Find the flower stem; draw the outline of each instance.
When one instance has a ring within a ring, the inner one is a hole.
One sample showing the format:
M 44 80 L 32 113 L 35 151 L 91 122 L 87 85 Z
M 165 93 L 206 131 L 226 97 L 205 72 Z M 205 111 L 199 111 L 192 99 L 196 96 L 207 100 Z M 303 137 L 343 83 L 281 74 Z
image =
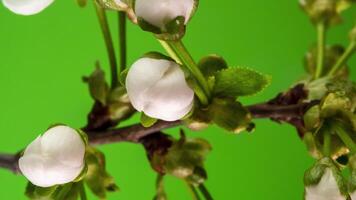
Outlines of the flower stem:
M 127 45 L 126 26 L 126 13 L 121 11 L 118 12 L 119 30 L 119 37 L 120 55 L 120 67 L 119 74 L 125 70 L 127 63 Z
M 84 186 L 83 181 L 81 181 L 77 184 L 79 184 L 79 189 L 80 199 L 83 200 L 87 200 L 87 198 Z
M 352 41 L 349 45 L 346 50 L 343 54 L 337 61 L 330 71 L 329 70 L 328 76 L 333 76 L 347 61 L 356 50 L 356 42 Z
M 197 191 L 195 187 L 191 184 L 187 182 L 186 183 L 188 188 L 192 196 L 192 199 L 195 200 L 201 200 Z
M 324 130 L 323 133 L 324 136 L 323 151 L 324 156 L 328 157 L 329 155 L 330 157 L 330 153 L 331 139 L 331 134 L 327 131 Z
M 317 64 L 314 78 L 316 79 L 320 77 L 322 75 L 323 71 L 324 62 L 325 44 L 325 39 L 326 27 L 324 22 L 321 22 L 316 25 L 317 30 Z
M 352 153 L 356 153 L 356 146 L 354 142 L 347 132 L 344 129 L 340 124 L 334 124 L 333 126 L 334 130 L 337 134 L 339 137 L 343 142 L 349 149 L 351 152 Z
M 202 184 L 200 186 L 199 184 L 199 189 L 201 193 L 202 193 L 206 200 L 213 200 L 213 198 L 206 187 L 204 186 L 206 185 Z
M 105 11 L 97 2 L 98 1 L 94 1 L 94 3 L 97 15 L 104 38 L 108 54 L 110 64 L 111 74 L 111 87 L 114 88 L 117 86 L 118 82 L 117 62 L 116 60 L 114 47 L 113 42 L 110 31 L 107 18 Z
M 203 105 L 207 105 L 211 96 L 211 93 L 206 79 L 183 44 L 181 40 L 175 41 L 166 41 L 158 40 L 165 49 L 170 56 L 180 64 L 181 64 L 187 67 L 190 72 L 194 77 L 198 83 L 198 86 L 195 91 L 198 97 Z

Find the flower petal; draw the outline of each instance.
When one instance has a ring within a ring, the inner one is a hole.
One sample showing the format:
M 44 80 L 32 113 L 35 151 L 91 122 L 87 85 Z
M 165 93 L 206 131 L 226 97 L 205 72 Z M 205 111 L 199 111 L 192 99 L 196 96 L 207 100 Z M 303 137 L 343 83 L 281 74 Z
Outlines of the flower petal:
M 36 155 L 40 155 L 42 151 L 41 148 L 42 150 L 41 143 L 41 136 L 38 136 L 35 140 L 30 143 L 26 148 L 24 154 L 29 155 L 31 154 Z
M 84 159 L 85 150 L 85 146 L 84 142 L 80 136 L 77 131 L 67 126 L 60 125 L 55 127 L 51 128 L 43 134 L 42 139 L 42 150 L 44 154 L 53 159 L 57 160 L 65 165 L 73 167 L 78 167 L 83 165 Z
M 126 80 L 126 86 L 129 98 L 134 108 L 139 111 L 142 111 L 147 99 L 143 95 L 147 89 L 153 86 L 156 82 L 160 80 L 164 73 L 170 66 L 170 61 L 165 60 L 161 60 L 149 58 L 141 58 L 134 63 L 131 67 L 127 75 Z
M 190 18 L 192 12 L 194 8 L 194 0 L 136 0 L 135 5 L 135 12 L 137 16 L 142 18 L 153 25 L 162 28 L 166 25 L 165 24 L 179 16 L 185 17 L 185 23 L 187 23 Z
M 54 0 L 3 0 L 3 4 L 10 10 L 15 13 L 21 15 L 31 15 L 36 14 L 40 12 L 50 5 L 50 4 L 54 2 Z
M 42 157 L 37 155 L 25 155 L 19 159 L 19 166 L 20 170 L 25 177 L 32 183 L 35 185 L 42 187 L 48 187 L 52 185 L 52 184 L 46 177 L 44 165 Z

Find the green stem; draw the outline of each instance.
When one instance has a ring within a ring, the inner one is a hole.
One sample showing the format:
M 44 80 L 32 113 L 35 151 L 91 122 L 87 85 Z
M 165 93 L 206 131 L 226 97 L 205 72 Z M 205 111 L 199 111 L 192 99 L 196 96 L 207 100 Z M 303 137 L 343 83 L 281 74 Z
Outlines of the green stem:
M 192 196 L 192 199 L 195 200 L 201 200 L 197 191 L 195 187 L 191 184 L 187 182 L 186 183 L 188 188 Z
M 87 198 L 84 186 L 83 181 L 81 181 L 77 184 L 79 184 L 79 189 L 80 199 L 83 200 L 87 200 Z
M 199 185 L 199 189 L 201 193 L 202 193 L 206 200 L 213 200 L 213 199 L 207 188 L 206 188 L 204 184 L 200 184 L 202 185 Z
M 331 134 L 327 131 L 323 131 L 324 139 L 323 150 L 324 156 L 329 157 L 330 155 L 331 139 Z
M 326 29 L 325 24 L 324 22 L 320 22 L 319 24 L 318 22 L 316 29 L 317 27 L 317 64 L 315 74 L 315 79 L 319 78 L 322 75 L 323 71 L 324 62 L 325 44 L 325 37 Z
M 347 61 L 356 50 L 356 42 L 352 41 L 349 45 L 346 50 L 343 54 L 337 61 L 330 71 L 329 70 L 328 76 L 333 76 Z
M 180 64 L 181 64 L 187 67 L 187 68 L 194 77 L 198 83 L 198 85 L 195 89 L 195 91 L 199 99 L 203 105 L 207 105 L 211 96 L 210 88 L 206 79 L 200 70 L 187 50 L 181 41 L 182 40 L 174 41 L 164 41 L 158 40 L 165 49 L 170 56 Z
M 119 30 L 119 37 L 120 55 L 120 69 L 119 74 L 125 70 L 127 63 L 127 45 L 126 26 L 126 13 L 121 11 L 118 12 Z
M 114 47 L 113 42 L 110 31 L 106 14 L 104 9 L 95 1 L 94 2 L 94 3 L 97 15 L 104 38 L 108 54 L 110 64 L 111 74 L 111 87 L 114 88 L 117 86 L 118 82 L 117 62 L 116 60 Z
M 334 124 L 333 126 L 334 130 L 337 134 L 339 137 L 343 142 L 349 149 L 351 152 L 352 153 L 356 153 L 356 146 L 354 142 L 347 132 L 344 129 L 340 124 Z

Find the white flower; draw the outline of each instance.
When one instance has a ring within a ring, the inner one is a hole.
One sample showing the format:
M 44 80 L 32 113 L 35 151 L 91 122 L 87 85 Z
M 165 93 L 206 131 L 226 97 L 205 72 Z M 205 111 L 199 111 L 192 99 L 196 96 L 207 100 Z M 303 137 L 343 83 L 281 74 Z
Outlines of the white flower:
M 185 25 L 191 17 L 195 4 L 194 0 L 136 0 L 135 5 L 135 12 L 137 17 L 140 17 L 151 24 L 162 29 L 164 28 L 165 24 L 171 21 L 177 17 L 181 16 L 185 17 Z
M 331 170 L 330 169 L 326 169 L 319 183 L 316 185 L 306 187 L 305 196 L 305 200 L 346 200 L 346 197 L 341 194 L 338 186 L 334 176 Z
M 84 161 L 85 149 L 85 143 L 77 131 L 67 126 L 60 125 L 49 129 L 43 135 L 36 138 L 26 149 L 23 155 L 19 160 L 19 167 L 23 175 L 33 184 L 42 187 L 49 187 L 60 184 L 64 184 L 72 181 L 77 178 L 82 171 L 85 165 Z
M 4 5 L 10 10 L 15 13 L 21 15 L 31 15 L 36 14 L 40 12 L 50 5 L 50 4 L 54 2 L 54 0 L 2 0 Z
M 352 192 L 354 193 L 351 193 L 350 198 L 351 196 L 351 200 L 356 200 L 356 191 Z
M 190 87 L 186 83 L 184 74 L 179 65 L 175 62 L 163 59 L 145 58 L 141 58 L 132 65 L 128 73 L 126 80 L 126 86 L 130 101 L 135 109 L 151 117 L 168 121 L 174 121 L 182 118 L 190 111 L 193 105 L 194 93 Z

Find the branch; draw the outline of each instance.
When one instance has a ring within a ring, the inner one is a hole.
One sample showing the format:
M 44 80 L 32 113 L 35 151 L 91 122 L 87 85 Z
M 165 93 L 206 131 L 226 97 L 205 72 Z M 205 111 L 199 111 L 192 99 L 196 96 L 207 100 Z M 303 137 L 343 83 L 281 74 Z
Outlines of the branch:
M 89 139 L 90 145 L 100 145 L 112 143 L 127 142 L 136 143 L 140 143 L 142 138 L 160 131 L 161 130 L 174 127 L 181 125 L 181 121 L 168 122 L 164 121 L 159 121 L 152 126 L 148 128 L 143 127 L 141 124 L 136 124 L 125 127 L 115 129 L 111 129 L 104 131 L 89 131 L 87 132 Z M 304 103 L 293 105 L 277 106 L 279 105 L 272 105 L 268 103 L 252 105 L 247 107 L 250 111 L 252 115 L 255 119 L 264 118 L 269 118 L 279 122 L 286 122 L 296 126 L 297 123 L 293 123 L 290 121 L 295 121 L 295 119 L 300 119 L 308 108 L 317 103 L 318 102 L 313 102 L 309 103 Z M 0 154 L 0 168 L 8 169 L 14 173 L 20 173 L 18 166 L 19 155 Z

